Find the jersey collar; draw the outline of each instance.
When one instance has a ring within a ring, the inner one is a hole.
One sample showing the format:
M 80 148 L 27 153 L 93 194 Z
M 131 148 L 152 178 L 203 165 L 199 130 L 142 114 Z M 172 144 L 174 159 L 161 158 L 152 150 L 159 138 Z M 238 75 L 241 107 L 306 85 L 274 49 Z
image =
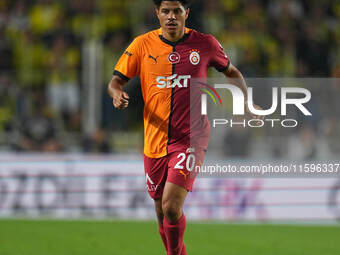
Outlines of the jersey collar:
M 180 43 L 184 41 L 189 37 L 190 33 L 193 30 L 185 27 L 185 33 L 183 37 L 179 40 L 175 42 L 172 42 L 166 39 L 162 36 L 162 28 L 160 28 L 158 29 L 158 33 L 159 37 L 163 42 L 172 46 L 175 46 Z

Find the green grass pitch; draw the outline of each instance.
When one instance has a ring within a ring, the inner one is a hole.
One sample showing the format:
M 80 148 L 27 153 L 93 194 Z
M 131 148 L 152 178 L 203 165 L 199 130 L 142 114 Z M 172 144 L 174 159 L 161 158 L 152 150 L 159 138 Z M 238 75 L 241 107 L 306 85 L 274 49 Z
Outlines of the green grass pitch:
M 156 255 L 165 254 L 158 232 L 156 222 L 142 221 L 87 221 L 11 220 L 0 220 L 0 255 Z M 188 221 L 185 239 L 189 255 L 273 255 L 336 255 L 340 254 L 340 226 L 314 226 L 255 224 L 251 225 L 241 224 L 196 223 Z

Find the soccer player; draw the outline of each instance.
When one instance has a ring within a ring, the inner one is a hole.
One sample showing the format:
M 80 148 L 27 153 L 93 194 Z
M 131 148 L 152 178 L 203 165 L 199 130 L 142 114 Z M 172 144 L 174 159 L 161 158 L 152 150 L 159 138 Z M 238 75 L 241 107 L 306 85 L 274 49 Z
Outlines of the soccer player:
M 224 73 L 226 77 L 238 78 L 236 84 L 243 92 L 247 100 L 247 88 L 242 75 L 231 63 L 218 41 L 212 36 L 184 27 L 189 14 L 189 1 L 185 0 L 172 1 L 168 0 L 154 0 L 156 14 L 159 20 L 161 28 L 139 36 L 128 46 L 115 67 L 113 77 L 108 86 L 108 93 L 113 99 L 114 108 L 123 109 L 128 107 L 129 95 L 121 89 L 130 78 L 140 75 L 143 98 L 145 103 L 144 114 L 144 162 L 147 190 L 154 202 L 159 225 L 159 231 L 168 255 L 183 255 L 187 254 L 183 239 L 186 226 L 186 219 L 182 209 L 188 191 L 192 191 L 195 175 L 190 175 L 194 166 L 202 163 L 208 145 L 209 125 L 207 119 L 202 117 L 200 124 L 200 133 L 193 134 L 190 130 L 190 87 L 195 85 L 190 83 L 190 78 L 207 78 L 207 69 L 211 66 Z

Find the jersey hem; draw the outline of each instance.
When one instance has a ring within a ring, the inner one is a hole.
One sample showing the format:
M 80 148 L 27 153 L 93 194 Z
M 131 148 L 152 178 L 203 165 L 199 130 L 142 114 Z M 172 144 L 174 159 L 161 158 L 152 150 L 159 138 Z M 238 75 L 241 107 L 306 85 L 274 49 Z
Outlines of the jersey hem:
M 144 155 L 149 158 L 160 158 L 165 156 L 169 154 L 166 152 L 161 153 L 157 154 L 150 154 L 144 151 Z

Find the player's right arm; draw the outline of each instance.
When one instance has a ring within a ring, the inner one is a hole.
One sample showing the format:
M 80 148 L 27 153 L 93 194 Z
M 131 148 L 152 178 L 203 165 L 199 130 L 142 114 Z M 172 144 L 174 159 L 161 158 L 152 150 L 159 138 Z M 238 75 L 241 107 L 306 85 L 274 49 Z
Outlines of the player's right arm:
M 124 109 L 128 107 L 129 99 L 129 97 L 127 93 L 123 91 L 123 86 L 125 85 L 126 81 L 117 75 L 113 75 L 112 79 L 111 80 L 108 85 L 108 93 L 113 100 L 113 106 L 118 109 Z
M 138 75 L 140 71 L 141 41 L 140 37 L 137 37 L 128 47 L 123 53 L 114 69 L 113 76 L 111 80 L 108 85 L 108 93 L 113 100 L 113 104 L 115 108 L 120 109 L 124 109 L 128 107 L 129 97 L 127 93 L 123 91 L 123 87 L 127 81 L 131 78 Z

